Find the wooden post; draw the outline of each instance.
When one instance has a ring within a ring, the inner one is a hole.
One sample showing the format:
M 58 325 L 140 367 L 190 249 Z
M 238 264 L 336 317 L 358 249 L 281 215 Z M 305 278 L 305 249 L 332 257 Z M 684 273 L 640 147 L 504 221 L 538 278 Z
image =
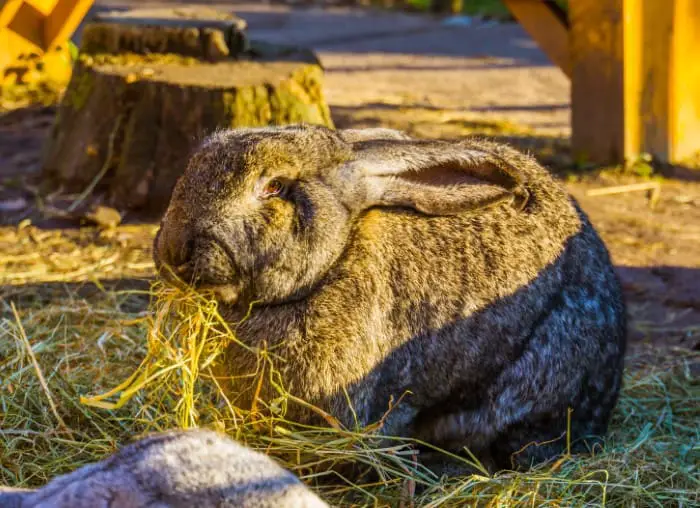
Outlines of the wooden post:
M 624 155 L 624 113 L 623 30 L 623 0 L 572 0 L 569 9 L 572 90 L 572 146 L 575 157 L 579 160 L 607 163 L 619 161 Z
M 697 57 L 700 53 L 700 2 L 696 0 L 675 0 L 675 6 L 673 40 L 671 46 L 671 54 L 672 66 L 670 73 L 671 87 L 670 109 L 671 141 L 670 160 L 675 161 L 681 161 L 700 151 L 700 62 Z
M 546 0 L 503 0 L 511 13 L 545 53 L 554 64 L 561 68 L 564 73 L 570 76 L 571 71 L 570 67 L 571 62 L 569 44 L 568 24 L 565 13 L 555 2 Z
M 700 151 L 700 62 L 696 59 L 700 51 L 700 0 L 569 0 L 568 26 L 556 4 L 550 0 L 504 0 L 511 12 L 554 63 L 572 78 L 572 147 L 576 159 L 604 164 L 635 161 L 641 154 L 649 154 L 662 161 L 680 162 Z
M 642 154 L 649 154 L 662 161 L 678 161 L 700 150 L 700 65 L 696 56 L 700 50 L 700 3 L 696 0 L 572 0 L 570 4 L 570 36 L 572 79 L 572 146 L 576 158 L 599 163 L 617 163 L 634 161 Z
M 33 53 L 41 54 L 52 51 L 58 46 L 64 44 L 72 34 L 88 11 L 94 0 L 0 0 L 0 73 L 8 66 L 14 63 L 20 55 Z
M 93 2 L 92 0 L 58 0 L 44 22 L 44 44 L 47 50 L 48 50 L 68 40 L 74 31 L 79 25 L 82 20 L 87 14 Z

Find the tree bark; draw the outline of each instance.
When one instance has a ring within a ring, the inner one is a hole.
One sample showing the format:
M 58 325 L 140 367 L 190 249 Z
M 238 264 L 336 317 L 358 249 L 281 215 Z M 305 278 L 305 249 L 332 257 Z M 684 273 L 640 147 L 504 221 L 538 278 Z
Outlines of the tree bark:
M 176 181 L 182 172 L 193 149 L 207 134 L 219 128 L 284 124 L 304 122 L 332 127 L 332 120 L 322 92 L 322 71 L 313 53 L 253 43 L 247 60 L 224 59 L 214 62 L 174 54 L 107 54 L 83 55 L 76 64 L 44 155 L 42 175 L 51 186 L 61 185 L 65 191 L 104 196 L 108 204 L 121 210 L 138 209 L 156 214 L 164 211 Z

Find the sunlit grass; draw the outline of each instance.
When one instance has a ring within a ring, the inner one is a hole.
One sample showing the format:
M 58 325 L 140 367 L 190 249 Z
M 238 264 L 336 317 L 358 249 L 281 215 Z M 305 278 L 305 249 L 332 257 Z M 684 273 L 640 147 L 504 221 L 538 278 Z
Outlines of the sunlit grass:
M 2 317 L 0 324 L 0 485 L 35 486 L 86 463 L 100 459 L 144 432 L 180 427 L 204 426 L 227 432 L 231 436 L 278 459 L 330 502 L 338 504 L 397 506 L 402 499 L 418 506 L 480 504 L 496 506 L 531 505 L 690 506 L 700 503 L 698 465 L 700 454 L 700 389 L 692 370 L 699 357 L 686 351 L 654 363 L 632 362 L 625 377 L 625 386 L 606 444 L 592 456 L 569 456 L 526 473 L 503 472 L 490 477 L 484 473 L 450 479 L 438 478 L 423 467 L 410 440 L 380 440 L 375 429 L 344 429 L 329 416 L 327 427 L 298 426 L 284 418 L 284 406 L 292 403 L 274 374 L 274 361 L 260 351 L 260 365 L 247 380 L 254 387 L 262 376 L 271 376 L 277 387 L 277 401 L 259 401 L 251 407 L 237 407 L 220 384 L 215 371 L 225 347 L 247 347 L 237 341 L 231 327 L 221 319 L 215 302 L 204 295 L 157 286 L 150 291 L 103 291 L 84 300 L 77 289 L 53 288 L 42 298 L 13 291 L 12 301 L 1 299 Z

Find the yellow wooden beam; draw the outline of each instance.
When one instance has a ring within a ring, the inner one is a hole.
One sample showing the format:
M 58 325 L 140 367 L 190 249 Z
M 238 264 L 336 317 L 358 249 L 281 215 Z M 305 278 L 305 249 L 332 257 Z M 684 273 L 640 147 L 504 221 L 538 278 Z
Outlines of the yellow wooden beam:
M 54 8 L 58 0 L 24 0 L 24 2 L 31 5 L 39 12 L 45 17 L 49 15 Z
M 53 49 L 56 45 L 60 44 L 70 38 L 88 12 L 93 3 L 93 0 L 58 0 L 49 14 L 47 15 L 44 26 L 44 42 L 46 51 Z
M 17 59 L 22 54 L 42 54 L 53 49 L 67 41 L 78 26 L 92 4 L 94 0 L 6 0 L 0 2 L 0 73 Z
M 650 0 L 641 0 L 633 3 L 627 0 L 624 9 L 624 107 L 625 149 L 624 158 L 628 161 L 636 159 L 643 153 L 648 153 L 662 160 L 670 160 L 673 156 L 672 138 L 674 129 L 671 124 L 671 104 L 673 100 L 673 73 L 672 49 L 674 37 L 674 29 L 677 22 L 676 1 Z M 693 63 L 689 61 L 685 63 L 693 67 Z
M 5 0 L 0 2 L 0 29 L 6 27 L 12 20 L 21 6 L 24 4 L 24 0 Z
M 15 33 L 27 41 L 27 45 L 34 51 L 43 49 L 43 22 L 44 18 L 43 14 L 32 5 L 24 1 L 19 7 L 5 29 Z M 16 50 L 21 48 L 13 47 L 15 48 L 4 48 L 8 51 Z
M 622 160 L 625 154 L 625 96 L 623 26 L 629 21 L 623 20 L 623 5 L 626 0 L 572 0 L 569 7 L 571 61 L 572 139 L 572 146 L 576 159 L 601 163 L 610 163 Z
M 678 161 L 700 151 L 700 61 L 696 58 L 700 51 L 700 3 L 696 0 L 571 0 L 570 7 L 572 78 L 572 147 L 577 158 L 600 163 L 633 162 L 644 153 L 663 161 Z
M 700 2 L 696 0 L 675 0 L 675 8 L 671 52 L 669 115 L 670 131 L 670 160 L 680 161 L 694 155 L 700 151 L 700 58 Z
M 561 68 L 566 75 L 571 76 L 571 69 L 568 28 L 566 20 L 558 6 L 552 2 L 544 0 L 503 0 L 512 14 L 545 53 L 554 64 Z M 578 0 L 573 0 L 574 4 Z

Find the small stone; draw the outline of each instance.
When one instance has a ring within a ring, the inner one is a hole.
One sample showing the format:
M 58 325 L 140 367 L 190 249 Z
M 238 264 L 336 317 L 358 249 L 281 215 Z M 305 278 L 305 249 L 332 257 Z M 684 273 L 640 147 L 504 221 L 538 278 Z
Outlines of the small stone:
M 455 15 L 447 18 L 443 20 L 442 24 L 445 26 L 466 26 L 464 27 L 471 26 L 474 22 L 474 18 L 470 16 Z
M 11 213 L 20 211 L 26 208 L 28 204 L 27 200 L 21 197 L 17 197 L 0 201 L 0 211 L 7 213 Z

